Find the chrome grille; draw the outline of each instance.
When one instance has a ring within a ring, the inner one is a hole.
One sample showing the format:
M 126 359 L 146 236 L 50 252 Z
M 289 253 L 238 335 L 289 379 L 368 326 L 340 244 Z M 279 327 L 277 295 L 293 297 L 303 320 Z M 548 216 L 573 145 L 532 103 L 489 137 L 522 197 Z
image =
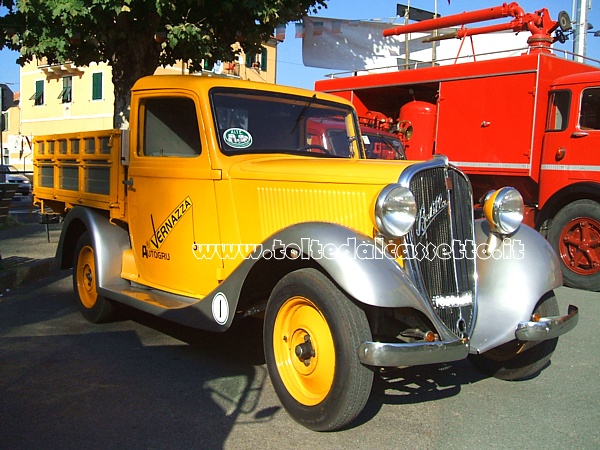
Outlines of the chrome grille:
M 417 202 L 418 214 L 414 229 L 407 237 L 408 246 L 411 250 L 407 263 L 417 285 L 429 300 L 436 313 L 452 333 L 459 337 L 468 336 L 472 330 L 475 304 L 475 271 L 472 196 L 470 185 L 465 175 L 444 163 L 446 158 L 439 158 L 434 161 L 417 165 L 401 183 L 407 184 L 413 193 Z

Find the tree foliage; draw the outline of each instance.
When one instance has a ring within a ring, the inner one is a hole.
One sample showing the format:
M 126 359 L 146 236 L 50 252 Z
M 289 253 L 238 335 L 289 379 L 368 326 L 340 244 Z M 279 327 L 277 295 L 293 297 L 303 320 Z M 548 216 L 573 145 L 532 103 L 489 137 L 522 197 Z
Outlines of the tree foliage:
M 127 0 L 0 0 L 6 12 L 0 19 L 0 49 L 4 46 L 21 52 L 18 63 L 23 64 L 34 57 L 47 59 L 49 64 L 71 62 L 82 67 L 92 62 L 106 62 L 112 67 L 115 90 L 115 112 L 123 111 L 129 100 L 129 90 L 138 78 L 152 74 L 159 65 L 170 65 L 179 60 L 188 61 L 190 71 L 200 71 L 202 61 L 233 60 L 237 49 L 231 45 L 238 42 L 244 52 L 257 52 L 261 44 L 269 39 L 277 25 L 300 19 L 304 15 L 326 6 L 325 0 Z

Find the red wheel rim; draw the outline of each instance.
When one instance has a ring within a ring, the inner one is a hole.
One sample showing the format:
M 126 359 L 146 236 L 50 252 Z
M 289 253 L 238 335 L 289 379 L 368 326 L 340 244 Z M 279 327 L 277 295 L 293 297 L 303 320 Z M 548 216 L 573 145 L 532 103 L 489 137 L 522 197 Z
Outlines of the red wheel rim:
M 575 273 L 586 276 L 594 274 L 600 270 L 600 223 L 592 219 L 583 217 L 572 219 L 563 229 L 560 236 L 558 244 L 560 256 L 565 266 Z

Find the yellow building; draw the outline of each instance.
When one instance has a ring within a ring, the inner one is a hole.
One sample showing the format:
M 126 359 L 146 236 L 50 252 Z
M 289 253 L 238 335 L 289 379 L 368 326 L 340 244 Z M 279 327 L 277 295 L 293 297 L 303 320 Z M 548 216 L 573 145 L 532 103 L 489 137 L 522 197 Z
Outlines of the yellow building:
M 49 65 L 43 60 L 34 60 L 21 68 L 20 83 L 20 103 L 8 111 L 10 118 L 10 125 L 3 135 L 3 145 L 9 156 L 4 162 L 14 165 L 22 170 L 32 170 L 31 145 L 34 136 L 39 135 L 108 129 L 113 128 L 114 92 L 111 67 L 104 63 L 93 63 L 86 67 L 78 67 L 69 63 L 58 65 Z M 236 61 L 219 63 L 210 67 L 206 66 L 200 75 L 207 76 L 227 76 L 261 82 L 276 83 L 277 40 L 271 38 L 257 55 L 241 55 Z M 186 63 L 180 63 L 175 66 L 156 69 L 156 74 L 175 73 L 190 74 Z

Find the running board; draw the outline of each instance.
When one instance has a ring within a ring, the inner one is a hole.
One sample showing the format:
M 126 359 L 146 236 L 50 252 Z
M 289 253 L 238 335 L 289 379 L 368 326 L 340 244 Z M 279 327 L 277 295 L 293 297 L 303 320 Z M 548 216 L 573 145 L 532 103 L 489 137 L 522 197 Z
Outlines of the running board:
M 154 289 L 142 287 L 136 287 L 132 286 L 124 287 L 123 285 L 117 286 L 109 285 L 99 289 L 99 292 L 106 297 L 153 314 L 157 313 L 156 309 L 163 310 L 174 310 L 188 307 L 200 301 L 200 299 L 168 293 Z M 140 304 L 148 306 L 142 308 Z
M 222 332 L 227 330 L 232 323 L 235 313 L 235 305 L 227 302 L 221 286 L 217 294 L 212 293 L 201 299 L 178 295 L 144 287 L 131 286 L 122 279 L 98 289 L 98 293 L 106 298 L 152 315 L 189 327 L 210 331 Z M 224 316 L 220 308 L 230 308 Z M 217 306 L 217 310 L 220 314 L 215 315 L 215 303 Z M 220 300 L 225 300 L 224 304 Z

